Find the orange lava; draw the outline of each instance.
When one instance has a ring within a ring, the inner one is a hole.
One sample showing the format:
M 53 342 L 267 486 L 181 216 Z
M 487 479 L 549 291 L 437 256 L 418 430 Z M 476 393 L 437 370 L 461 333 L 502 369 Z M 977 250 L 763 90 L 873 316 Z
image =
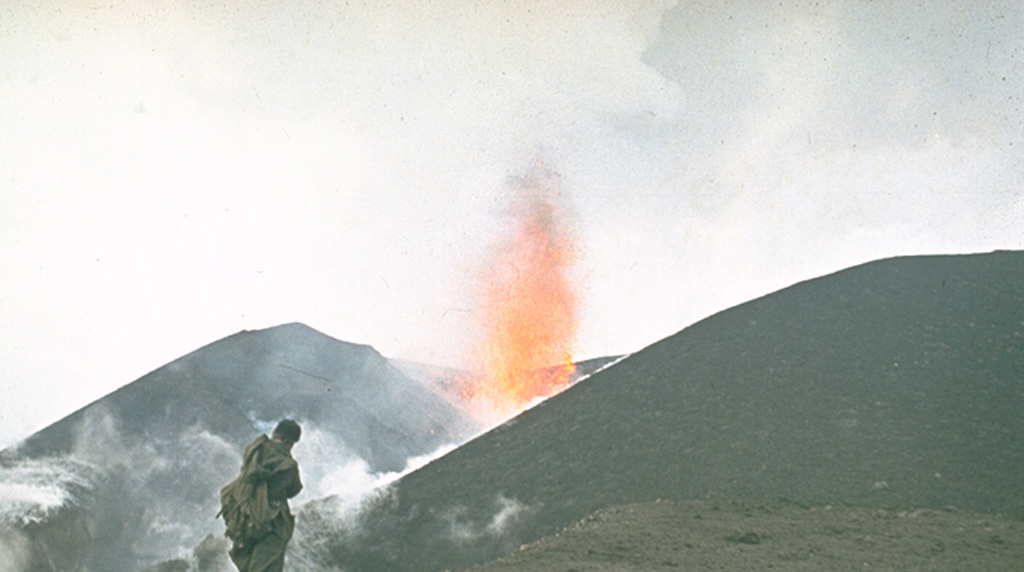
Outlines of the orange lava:
M 486 287 L 483 317 L 484 335 L 479 353 L 478 380 L 469 391 L 471 399 L 485 398 L 495 413 L 504 414 L 518 412 L 536 398 L 549 396 L 567 387 L 574 369 L 572 351 L 576 334 L 578 301 L 570 271 L 576 257 L 576 248 L 563 219 L 555 173 L 538 169 L 522 179 L 516 188 L 511 235 L 494 253 L 483 276 Z

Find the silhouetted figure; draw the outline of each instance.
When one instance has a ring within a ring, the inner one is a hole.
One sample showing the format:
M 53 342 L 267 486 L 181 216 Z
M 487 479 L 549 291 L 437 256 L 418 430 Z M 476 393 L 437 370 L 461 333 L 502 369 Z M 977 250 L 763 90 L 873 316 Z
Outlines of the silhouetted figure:
M 287 501 L 303 489 L 297 463 L 291 455 L 291 449 L 301 436 L 301 427 L 294 421 L 286 419 L 279 423 L 270 437 L 262 435 L 246 446 L 243 455 L 243 462 L 239 476 L 220 490 L 221 510 L 218 516 L 223 515 L 227 527 L 225 534 L 232 542 L 230 557 L 241 572 L 279 572 L 283 570 L 286 547 L 294 531 L 295 520 Z

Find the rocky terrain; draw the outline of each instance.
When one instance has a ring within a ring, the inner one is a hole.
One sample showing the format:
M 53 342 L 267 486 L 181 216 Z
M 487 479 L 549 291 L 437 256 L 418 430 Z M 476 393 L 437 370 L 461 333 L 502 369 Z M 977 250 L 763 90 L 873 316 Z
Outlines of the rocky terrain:
M 467 572 L 539 572 L 580 571 L 659 572 L 678 571 L 697 572 L 749 570 L 822 571 L 913 571 L 954 572 L 976 570 L 1007 572 L 1024 569 L 1024 521 L 1016 518 L 962 511 L 954 508 L 896 510 L 861 507 L 768 502 L 655 501 L 603 509 L 554 534 L 490 563 L 463 569 Z
M 953 509 L 1018 518 L 1024 513 L 1024 416 L 1024 252 L 999 252 L 983 255 L 906 257 L 875 262 L 802 283 L 712 316 L 619 362 L 398 481 L 360 516 L 357 523 L 320 543 L 325 553 L 320 565 L 348 570 L 436 570 L 482 564 L 556 533 L 595 512 L 617 506 L 655 501 L 787 503 L 899 511 Z M 317 523 L 317 503 L 309 503 L 303 517 Z

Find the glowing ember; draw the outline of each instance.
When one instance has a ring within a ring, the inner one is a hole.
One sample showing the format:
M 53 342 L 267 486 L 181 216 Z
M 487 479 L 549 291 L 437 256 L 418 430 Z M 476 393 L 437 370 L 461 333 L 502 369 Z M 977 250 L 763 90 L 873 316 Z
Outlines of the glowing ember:
M 468 393 L 474 399 L 485 398 L 496 413 L 505 414 L 520 410 L 535 398 L 549 396 L 567 386 L 574 370 L 572 352 L 576 331 L 577 299 L 569 274 L 576 252 L 559 208 L 556 174 L 539 168 L 521 180 L 515 190 L 515 203 L 512 208 L 513 228 L 511 235 L 496 251 L 485 273 L 484 337 L 480 351 L 478 380 Z

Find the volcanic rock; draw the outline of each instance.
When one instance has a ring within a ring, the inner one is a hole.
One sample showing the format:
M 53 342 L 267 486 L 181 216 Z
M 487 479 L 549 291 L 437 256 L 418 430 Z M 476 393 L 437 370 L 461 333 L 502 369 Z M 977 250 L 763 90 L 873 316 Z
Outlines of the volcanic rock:
M 498 560 L 464 569 L 459 572 L 539 572 L 577 570 L 633 570 L 647 572 L 700 572 L 750 570 L 784 570 L 788 572 L 859 572 L 863 570 L 953 572 L 968 570 L 1003 571 L 1024 570 L 1024 524 L 1012 517 L 957 510 L 926 510 L 902 511 L 850 506 L 820 506 L 784 502 L 656 501 L 612 507 L 595 512 L 555 534 L 524 546 Z
M 554 532 L 602 508 L 661 499 L 672 501 L 763 499 L 873 507 L 953 507 L 982 512 L 1024 515 L 1024 385 L 1024 252 L 997 252 L 983 255 L 905 257 L 869 263 L 794 286 L 714 315 L 613 365 L 404 478 L 360 517 L 358 533 L 335 537 L 323 564 L 351 570 L 439 570 L 488 561 Z
M 406 376 L 371 347 L 339 341 L 301 324 L 295 323 L 258 331 L 244 331 L 208 345 L 158 369 L 29 437 L 19 448 L 19 455 L 35 457 L 72 452 L 90 415 L 100 412 L 116 421 L 118 432 L 140 442 L 176 439 L 189 428 L 198 425 L 235 446 L 242 446 L 265 426 L 287 415 L 342 437 L 348 449 L 367 461 L 373 471 L 400 470 L 409 456 L 428 452 L 477 429 L 461 412 Z

